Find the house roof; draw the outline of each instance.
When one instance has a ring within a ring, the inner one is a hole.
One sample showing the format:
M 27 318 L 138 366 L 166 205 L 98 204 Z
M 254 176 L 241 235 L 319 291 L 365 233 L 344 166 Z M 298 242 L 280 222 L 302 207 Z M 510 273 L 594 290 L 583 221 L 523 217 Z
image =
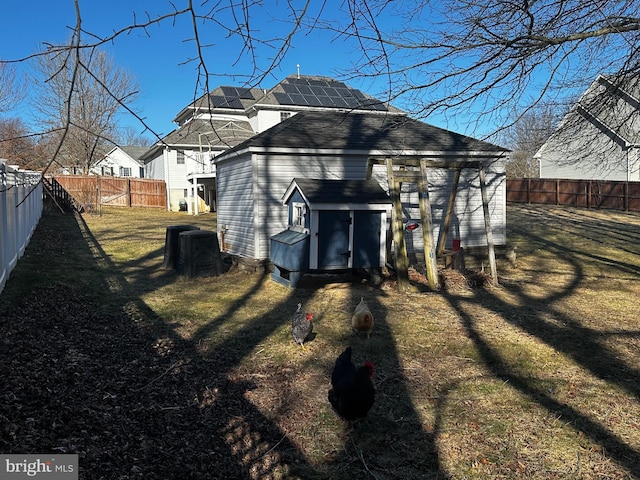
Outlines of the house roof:
M 316 76 L 292 75 L 284 79 L 269 90 L 258 88 L 227 86 L 220 86 L 199 98 L 179 112 L 174 121 L 188 118 L 193 110 L 218 110 L 245 111 L 255 106 L 284 108 L 288 107 L 305 108 L 342 109 L 376 111 L 383 112 L 400 112 L 400 110 L 384 102 L 330 77 Z
M 219 86 L 207 94 L 202 96 L 180 111 L 174 120 L 175 121 L 186 116 L 190 116 L 190 111 L 196 109 L 208 110 L 213 109 L 222 110 L 243 111 L 250 107 L 260 98 L 264 96 L 265 92 L 263 89 L 231 86 Z
M 625 78 L 625 77 L 608 76 L 600 75 L 590 87 L 577 104 L 577 110 L 580 114 L 610 135 L 618 136 L 622 142 L 629 144 L 640 144 L 640 78 L 636 77 Z
M 591 158 L 594 168 L 597 161 L 597 154 L 592 148 L 597 144 L 595 136 L 605 136 L 624 149 L 640 145 L 640 76 L 629 77 L 610 75 L 600 75 L 589 87 L 578 101 L 563 118 L 557 128 L 535 154 L 533 158 L 541 158 L 553 151 L 560 151 L 566 164 Z M 578 135 L 584 145 L 579 155 L 567 152 L 566 145 L 571 139 L 575 139 Z M 595 130 L 587 127 L 594 126 Z
M 316 76 L 289 76 L 276 85 L 263 96 L 257 100 L 255 104 L 284 107 L 288 106 L 317 108 L 361 110 L 387 112 L 389 111 L 400 112 L 398 109 L 356 89 L 350 87 L 344 83 L 328 77 Z
M 135 160 L 139 160 L 142 155 L 148 150 L 148 147 L 136 146 L 121 146 L 120 148 L 130 157 Z
M 314 179 L 302 178 L 294 178 L 283 196 L 283 203 L 287 203 L 296 188 L 310 206 L 315 206 L 321 204 L 391 204 L 390 197 L 375 180 Z
M 437 127 L 402 115 L 390 114 L 383 115 L 377 114 L 334 112 L 315 112 L 309 111 L 299 113 L 223 153 L 217 158 L 221 161 L 247 149 L 257 151 L 290 149 L 311 151 L 326 150 L 355 151 L 372 155 L 422 155 L 445 156 L 499 155 L 509 151 L 502 147 Z
M 170 133 L 143 154 L 140 158 L 145 159 L 154 157 L 165 145 L 170 145 L 174 147 L 192 147 L 195 145 L 202 145 L 203 150 L 211 148 L 218 150 L 223 150 L 235 146 L 251 137 L 254 133 L 249 123 L 245 121 L 231 120 L 211 120 L 195 119 L 184 124 Z

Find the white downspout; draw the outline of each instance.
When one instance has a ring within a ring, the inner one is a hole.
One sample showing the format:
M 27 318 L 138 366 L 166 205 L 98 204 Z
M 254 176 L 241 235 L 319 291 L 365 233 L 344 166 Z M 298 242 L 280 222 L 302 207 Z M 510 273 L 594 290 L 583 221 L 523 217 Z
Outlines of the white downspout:
M 171 200 L 170 190 L 171 192 L 170 185 L 170 177 L 169 166 L 168 151 L 168 147 L 165 146 L 163 151 L 164 174 L 166 186 L 166 196 L 167 210 L 171 212 L 171 205 L 170 198 Z
M 199 210 L 198 199 L 199 199 L 198 192 L 198 179 L 197 175 L 194 175 L 193 180 L 193 188 L 194 208 L 194 212 L 193 214 L 197 216 L 199 214 Z

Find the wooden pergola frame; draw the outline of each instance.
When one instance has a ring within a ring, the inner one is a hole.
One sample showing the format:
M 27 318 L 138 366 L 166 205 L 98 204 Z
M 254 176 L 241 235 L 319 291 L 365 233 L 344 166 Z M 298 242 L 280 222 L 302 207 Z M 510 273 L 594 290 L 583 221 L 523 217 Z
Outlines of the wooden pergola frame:
M 449 230 L 455 203 L 460 176 L 463 169 L 474 169 L 478 171 L 479 177 L 491 275 L 494 284 L 498 284 L 498 279 L 487 192 L 485 174 L 485 162 L 498 159 L 501 155 L 483 155 L 471 160 L 454 160 L 424 157 L 386 156 L 368 157 L 367 179 L 372 178 L 373 166 L 377 164 L 386 166 L 390 197 L 393 205 L 391 222 L 393 237 L 396 269 L 399 289 L 405 291 L 410 289 L 408 272 L 409 264 L 402 220 L 401 183 L 414 183 L 418 184 L 419 201 L 423 238 L 424 257 L 429 288 L 436 289 L 440 288 L 436 258 L 443 253 Z M 441 168 L 454 170 L 454 179 L 438 245 L 434 245 L 433 236 L 433 225 L 428 188 L 427 168 Z M 407 166 L 419 168 L 417 170 L 406 170 Z

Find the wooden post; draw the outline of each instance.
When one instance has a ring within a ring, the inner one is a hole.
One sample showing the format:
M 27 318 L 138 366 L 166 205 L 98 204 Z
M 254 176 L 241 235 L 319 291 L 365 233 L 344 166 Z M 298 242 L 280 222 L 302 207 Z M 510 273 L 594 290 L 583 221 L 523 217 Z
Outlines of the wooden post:
M 491 274 L 494 284 L 498 285 L 498 279 L 494 246 L 490 220 L 489 203 L 485 179 L 484 167 L 481 162 L 479 169 L 479 176 L 482 200 L 483 206 L 485 226 L 486 235 L 488 247 L 489 261 Z
M 366 179 L 368 180 L 372 178 L 373 164 L 373 162 L 371 158 L 367 160 L 369 161 L 368 162 L 367 166 Z
M 428 283 L 430 288 L 435 289 L 439 288 L 438 270 L 437 269 L 435 245 L 433 239 L 433 228 L 432 215 L 428 189 L 428 179 L 426 163 L 426 159 L 420 159 L 420 177 L 418 182 L 420 209 L 423 237 L 423 244 L 426 269 Z
M 624 206 L 624 210 L 627 211 L 629 210 L 629 181 L 625 181 L 623 186 L 624 192 L 624 201 L 623 199 Z
M 441 255 L 443 253 L 446 243 L 447 238 L 449 231 L 452 216 L 455 205 L 455 201 L 457 193 L 457 189 L 461 173 L 461 169 L 455 169 L 452 190 L 450 193 L 448 205 L 437 249 L 437 255 Z
M 409 264 L 403 230 L 402 217 L 402 208 L 399 182 L 395 181 L 393 170 L 393 164 L 391 159 L 387 158 L 385 162 L 386 164 L 390 196 L 393 204 L 392 215 L 392 225 L 393 239 L 395 250 L 395 267 L 397 275 L 398 287 L 400 291 L 406 291 L 410 289 L 408 270 Z

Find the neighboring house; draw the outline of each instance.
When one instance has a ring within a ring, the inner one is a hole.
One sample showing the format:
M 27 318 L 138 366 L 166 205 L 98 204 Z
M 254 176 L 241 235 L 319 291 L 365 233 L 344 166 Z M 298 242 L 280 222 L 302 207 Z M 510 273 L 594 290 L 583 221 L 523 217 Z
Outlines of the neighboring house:
M 341 82 L 325 77 L 296 75 L 288 77 L 269 90 L 221 86 L 181 110 L 174 120 L 179 126 L 143 154 L 146 177 L 166 180 L 169 210 L 179 210 L 179 204 L 187 198 L 190 211 L 194 208 L 196 213 L 204 208 L 216 208 L 216 168 L 214 160 L 216 156 L 300 112 L 306 111 L 403 113 L 397 109 Z M 199 202 L 192 202 L 195 196 L 199 196 Z
M 125 177 L 140 178 L 144 178 L 144 165 L 140 158 L 149 148 L 136 146 L 116 146 L 111 150 L 99 161 L 92 167 L 91 172 L 99 175 Z
M 261 260 L 269 258 L 270 238 L 288 226 L 288 209 L 283 203 L 283 197 L 293 178 L 362 180 L 367 178 L 369 162 L 393 158 L 395 163 L 416 162 L 422 157 L 439 163 L 443 168 L 429 168 L 429 194 L 433 213 L 434 237 L 438 238 L 454 181 L 454 171 L 448 168 L 456 162 L 481 161 L 485 166 L 493 240 L 496 245 L 506 244 L 506 223 L 505 164 L 506 149 L 430 125 L 401 114 L 374 110 L 368 113 L 338 111 L 302 112 L 255 136 L 216 157 L 218 201 L 217 220 L 219 230 L 225 233 L 225 246 L 228 253 Z M 484 215 L 477 168 L 463 169 L 460 178 L 449 239 L 460 239 L 463 247 L 487 245 Z M 420 219 L 418 193 L 415 185 L 409 184 L 403 188 L 404 220 Z M 371 175 L 388 191 L 386 166 L 374 164 Z M 408 235 L 408 251 L 419 252 L 422 248 L 422 234 Z
M 587 90 L 576 104 L 563 119 L 558 128 L 537 152 L 535 156 L 540 162 L 540 178 L 547 178 L 640 181 L 640 78 L 624 78 L 600 75 Z

